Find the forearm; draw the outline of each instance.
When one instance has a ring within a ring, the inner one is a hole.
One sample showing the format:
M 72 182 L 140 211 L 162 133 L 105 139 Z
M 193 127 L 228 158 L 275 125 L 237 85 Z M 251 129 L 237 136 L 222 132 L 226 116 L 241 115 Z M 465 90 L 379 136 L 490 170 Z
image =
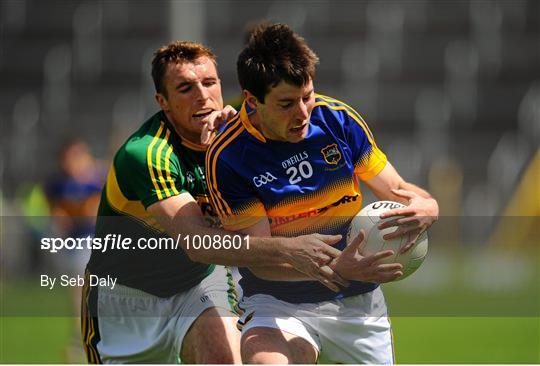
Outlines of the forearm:
M 409 200 L 401 195 L 396 194 L 395 190 L 402 190 L 411 191 L 423 198 L 432 199 L 431 195 L 423 189 L 411 183 L 407 182 L 401 177 L 389 162 L 384 169 L 376 176 L 365 182 L 378 199 L 396 201 L 407 205 L 409 204 Z
M 401 189 L 411 191 L 426 199 L 432 199 L 433 197 L 425 190 L 411 183 L 405 181 L 401 181 L 396 188 L 397 189 Z M 399 196 L 393 195 L 396 197 L 396 202 L 398 199 L 403 202 L 403 198 L 397 197 Z M 405 198 L 405 203 L 408 203 L 406 199 Z
M 187 240 L 183 240 L 183 248 L 191 259 L 198 262 L 225 265 L 230 265 L 246 267 L 269 266 L 288 263 L 285 248 L 289 239 L 277 237 L 256 237 L 237 232 L 231 232 L 217 228 L 213 228 L 206 226 L 202 220 L 195 219 L 183 219 L 175 220 L 175 224 L 172 230 L 174 236 L 180 235 Z M 197 241 L 205 237 L 206 243 L 210 243 L 210 249 L 206 244 L 206 249 Z

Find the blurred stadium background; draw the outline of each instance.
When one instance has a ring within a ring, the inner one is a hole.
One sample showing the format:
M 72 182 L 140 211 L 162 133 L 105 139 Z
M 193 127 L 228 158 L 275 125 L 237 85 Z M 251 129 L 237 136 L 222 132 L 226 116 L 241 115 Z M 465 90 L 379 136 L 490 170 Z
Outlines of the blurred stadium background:
M 154 49 L 176 38 L 205 42 L 217 53 L 225 100 L 236 101 L 240 92 L 236 81 L 235 64 L 249 28 L 263 19 L 289 23 L 319 55 L 321 62 L 316 74 L 316 91 L 352 104 L 368 122 L 380 146 L 405 178 L 426 187 L 439 199 L 442 220 L 431 230 L 430 255 L 419 272 L 406 281 L 385 286 L 395 329 L 397 361 L 401 363 L 540 363 L 540 245 L 540 2 L 534 0 L 388 1 L 317 0 L 313 1 L 180 1 L 0 0 L 0 102 L 1 140 L 0 173 L 1 244 L 0 263 L 0 363 L 47 363 L 82 362 L 65 352 L 74 331 L 69 290 L 49 292 L 38 287 L 39 273 L 61 271 L 65 265 L 40 252 L 37 239 L 63 224 L 50 216 L 84 216 L 78 207 L 59 212 L 49 185 L 60 173 L 60 155 L 67 141 L 82 140 L 90 149 L 81 148 L 72 165 L 92 168 L 98 182 L 114 151 L 133 130 L 157 109 L 150 74 L 150 62 Z

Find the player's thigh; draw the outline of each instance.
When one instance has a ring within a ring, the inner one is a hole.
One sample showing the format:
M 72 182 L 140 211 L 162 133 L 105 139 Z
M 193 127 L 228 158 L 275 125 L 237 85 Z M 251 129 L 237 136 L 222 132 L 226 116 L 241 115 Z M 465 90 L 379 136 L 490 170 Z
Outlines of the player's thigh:
M 255 327 L 249 329 L 243 334 L 241 343 L 242 359 L 244 363 L 253 364 L 304 364 L 315 363 L 317 359 L 317 351 L 311 343 L 300 337 L 281 330 L 276 328 L 262 327 Z
M 340 318 L 336 319 L 321 319 L 321 326 L 325 328 L 325 335 L 321 337 L 321 341 L 323 350 L 319 363 L 369 364 L 375 364 L 388 365 L 394 363 L 394 358 L 391 329 L 390 324 L 387 318 Z
M 391 326 L 388 318 L 382 290 L 378 288 L 371 292 L 326 303 L 320 310 L 330 315 L 332 307 L 336 308 L 335 316 L 323 316 L 319 318 L 317 331 L 318 330 L 323 351 L 319 361 L 323 363 L 390 364 L 394 362 Z
M 120 285 L 116 285 L 114 289 L 99 287 L 99 299 L 97 303 L 97 323 L 88 323 L 86 328 L 90 335 L 90 339 L 95 339 L 95 335 L 99 336 L 95 345 L 98 353 L 94 353 L 92 361 L 107 363 L 167 363 L 174 362 L 177 353 L 174 348 L 175 344 L 170 340 L 174 337 L 176 320 L 171 316 L 170 311 L 173 301 L 169 299 L 162 299 L 139 290 Z M 99 328 L 94 327 L 99 324 Z
M 241 363 L 240 354 L 240 333 L 236 327 L 237 317 L 229 311 L 221 308 L 212 307 L 204 311 L 193 323 L 183 339 L 180 357 L 183 363 L 196 364 L 216 364 Z

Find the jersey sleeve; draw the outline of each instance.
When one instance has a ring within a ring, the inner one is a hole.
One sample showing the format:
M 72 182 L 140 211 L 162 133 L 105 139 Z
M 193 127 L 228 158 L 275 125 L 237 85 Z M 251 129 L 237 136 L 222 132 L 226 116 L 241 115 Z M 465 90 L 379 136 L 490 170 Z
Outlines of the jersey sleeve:
M 157 147 L 150 145 L 144 148 L 127 148 L 122 155 L 121 160 L 116 162 L 117 175 L 122 178 L 123 182 L 142 204 L 146 208 L 154 203 L 187 191 L 184 186 L 186 182 L 179 163 L 172 156 L 172 146 L 166 144 L 162 146 L 156 143 Z
M 266 216 L 266 211 L 264 205 L 254 193 L 249 181 L 242 177 L 225 161 L 218 156 L 209 162 L 207 166 L 207 183 L 210 193 L 212 204 L 216 210 L 225 229 L 236 231 L 247 228 L 257 223 L 261 218 Z
M 343 112 L 345 137 L 352 152 L 353 161 L 355 165 L 355 173 L 361 180 L 365 181 L 370 179 L 380 173 L 387 163 L 387 157 L 378 147 L 370 130 L 363 118 L 353 109 L 349 107 Z

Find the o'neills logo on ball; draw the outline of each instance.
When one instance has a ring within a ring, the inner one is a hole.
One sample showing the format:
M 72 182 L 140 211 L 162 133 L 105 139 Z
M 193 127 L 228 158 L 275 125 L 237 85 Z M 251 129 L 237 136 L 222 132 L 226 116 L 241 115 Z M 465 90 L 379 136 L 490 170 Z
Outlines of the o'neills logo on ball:
M 329 145 L 321 149 L 321 154 L 322 152 L 325 161 L 329 164 L 334 164 L 332 165 L 338 164 L 342 157 L 341 153 L 336 143 Z
M 371 208 L 374 209 L 384 208 L 387 209 L 392 209 L 405 207 L 404 205 L 396 202 L 384 201 L 380 201 L 372 204 Z

